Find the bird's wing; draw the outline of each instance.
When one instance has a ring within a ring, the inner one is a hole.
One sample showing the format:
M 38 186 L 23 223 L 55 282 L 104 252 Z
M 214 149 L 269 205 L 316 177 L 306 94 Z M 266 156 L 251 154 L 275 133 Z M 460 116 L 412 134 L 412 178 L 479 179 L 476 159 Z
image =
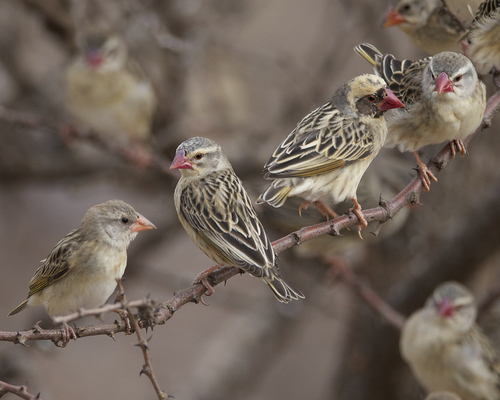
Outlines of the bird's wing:
M 485 20 L 489 18 L 500 9 L 500 0 L 484 0 L 480 5 L 468 30 L 470 32 L 474 30 L 479 28 L 479 27 Z
M 75 245 L 79 240 L 80 232 L 78 228 L 77 228 L 64 237 L 53 249 L 46 259 L 42 260 L 42 265 L 37 270 L 31 280 L 29 286 L 29 292 L 28 297 L 42 290 L 54 282 L 65 276 L 71 268 L 71 257 L 74 252 Z
M 343 116 L 330 102 L 306 116 L 275 151 L 264 168 L 264 176 L 269 179 L 293 177 L 307 177 L 327 173 L 340 168 L 367 157 L 374 151 L 374 135 L 369 127 L 356 118 Z
M 256 276 L 262 276 L 264 267 L 275 264 L 275 256 L 270 242 L 257 216 L 249 198 L 239 179 L 232 170 L 226 170 L 221 173 L 213 173 L 201 180 L 195 185 L 190 185 L 184 189 L 181 195 L 180 211 L 182 215 L 205 243 L 221 258 L 229 265 L 237 266 Z

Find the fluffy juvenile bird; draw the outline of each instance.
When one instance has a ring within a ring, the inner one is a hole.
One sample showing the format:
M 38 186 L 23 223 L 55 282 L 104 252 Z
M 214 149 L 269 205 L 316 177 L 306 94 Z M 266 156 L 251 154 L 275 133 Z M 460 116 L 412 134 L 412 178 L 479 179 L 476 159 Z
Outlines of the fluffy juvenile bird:
M 293 299 L 304 298 L 301 292 L 289 286 L 282 278 L 277 265 L 275 254 L 270 241 L 256 214 L 251 201 L 240 180 L 236 175 L 224 152 L 218 144 L 207 138 L 195 137 L 185 141 L 179 145 L 170 169 L 180 169 L 181 177 L 176 187 L 174 197 L 175 206 L 181 223 L 190 237 L 199 248 L 218 265 L 199 274 L 194 282 L 201 281 L 207 289 L 209 295 L 213 293 L 213 289 L 207 280 L 207 275 L 221 266 L 235 266 L 263 280 L 268 284 L 276 298 L 281 302 L 287 303 Z
M 68 109 L 74 118 L 83 125 L 95 131 L 108 141 L 125 145 L 145 145 L 151 138 L 151 127 L 153 114 L 156 106 L 156 98 L 152 85 L 136 62 L 129 57 L 126 44 L 120 37 L 113 35 L 91 33 L 86 39 L 80 54 L 67 70 L 65 80 L 65 89 Z
M 15 315 L 26 308 L 43 304 L 50 317 L 68 314 L 82 308 L 93 308 L 102 305 L 113 292 L 117 284 L 116 280 L 123 276 L 127 262 L 127 248 L 139 231 L 156 228 L 152 223 L 126 203 L 120 200 L 112 200 L 92 207 L 86 213 L 80 226 L 60 240 L 35 273 L 29 284 L 29 292 L 26 300 L 9 313 L 9 316 Z M 65 325 L 65 335 L 76 337 L 72 329 Z
M 329 102 L 313 111 L 299 122 L 297 126 L 274 152 L 264 168 L 264 178 L 274 181 L 258 198 L 257 203 L 266 203 L 274 207 L 282 206 L 288 197 L 299 196 L 305 199 L 298 211 L 312 203 L 326 216 L 336 214 L 325 205 L 324 201 L 331 199 L 336 203 L 349 199 L 355 204 L 351 210 L 358 218 L 363 228 L 368 224 L 361 211 L 361 207 L 357 201 L 356 192 L 360 180 L 369 165 L 381 148 L 386 138 L 387 129 L 383 114 L 387 110 L 404 106 L 387 87 L 382 79 L 374 75 L 365 74 L 354 78 L 339 88 Z
M 420 159 L 417 152 L 421 148 L 428 145 L 449 141 L 453 156 L 455 156 L 455 145 L 463 157 L 467 151 L 461 141 L 477 129 L 481 122 L 486 106 L 486 87 L 479 79 L 474 67 L 468 58 L 460 54 L 452 52 L 444 52 L 416 61 L 407 60 L 399 61 L 390 54 L 383 55 L 380 51 L 370 44 L 362 44 L 355 47 L 355 52 L 365 59 L 373 66 L 376 73 L 384 79 L 395 94 L 405 105 L 405 109 L 392 111 L 386 118 L 389 132 L 385 147 L 398 147 L 400 151 L 412 151 L 416 159 L 425 192 L 430 190 L 430 179 L 437 181 L 437 179 Z
M 465 51 L 465 55 L 471 59 L 479 74 L 484 75 L 492 72 L 497 76 L 500 72 L 500 0 L 486 0 L 480 6 L 467 32 L 467 40 L 468 44 Z
M 495 353 L 488 339 L 480 330 L 475 321 L 477 310 L 473 296 L 467 288 L 457 282 L 445 282 L 437 287 L 426 302 L 425 307 L 411 315 L 403 328 L 400 340 L 401 355 L 408 364 L 419 381 L 428 391 L 440 391 L 447 390 L 455 393 L 465 400 L 500 400 L 500 366 Z
M 387 12 L 383 27 L 387 28 L 392 26 L 396 26 L 405 33 L 412 42 L 419 48 L 431 55 L 446 51 L 460 51 L 459 39 L 465 28 L 463 24 L 451 13 L 442 0 L 399 0 L 394 7 L 390 6 Z

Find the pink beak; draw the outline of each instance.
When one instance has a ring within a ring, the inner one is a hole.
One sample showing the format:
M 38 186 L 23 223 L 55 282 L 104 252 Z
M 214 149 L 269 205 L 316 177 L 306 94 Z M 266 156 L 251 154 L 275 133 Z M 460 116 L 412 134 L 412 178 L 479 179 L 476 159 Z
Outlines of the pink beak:
M 154 229 L 156 229 L 156 226 L 146 218 L 142 215 L 139 213 L 137 213 L 138 219 L 132 225 L 131 232 L 137 232 L 145 230 Z
M 170 166 L 170 169 L 193 169 L 192 164 L 189 160 L 185 155 L 185 151 L 183 150 L 179 150 L 176 154 Z
M 95 51 L 89 51 L 87 54 L 86 60 L 88 65 L 95 68 L 96 67 L 97 67 L 102 63 L 103 59 L 99 52 L 94 50 Z
M 453 92 L 453 86 L 446 73 L 442 72 L 443 73 L 440 73 L 436 79 L 435 87 L 439 95 L 440 94 L 448 92 Z
M 441 317 L 452 317 L 454 314 L 454 309 L 450 301 L 446 298 L 441 301 L 441 302 L 438 306 L 438 312 Z
M 379 111 L 384 111 L 389 110 L 395 108 L 399 108 L 404 107 L 404 105 L 395 95 L 391 90 L 386 88 L 385 91 L 386 95 L 383 100 L 379 103 L 377 105 L 379 109 Z
M 383 26 L 383 28 L 387 28 L 393 26 L 398 25 L 406 21 L 405 17 L 399 13 L 394 11 L 393 7 L 389 7 Z

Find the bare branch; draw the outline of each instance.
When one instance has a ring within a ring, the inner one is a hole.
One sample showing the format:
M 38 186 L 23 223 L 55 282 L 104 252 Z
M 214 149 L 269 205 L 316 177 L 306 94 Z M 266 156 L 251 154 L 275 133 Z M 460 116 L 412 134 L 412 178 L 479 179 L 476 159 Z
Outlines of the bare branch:
M 42 400 L 39 394 L 35 395 L 29 394 L 27 384 L 20 386 L 15 386 L 2 381 L 0 381 L 0 397 L 7 393 L 12 393 L 23 399 L 30 400 Z

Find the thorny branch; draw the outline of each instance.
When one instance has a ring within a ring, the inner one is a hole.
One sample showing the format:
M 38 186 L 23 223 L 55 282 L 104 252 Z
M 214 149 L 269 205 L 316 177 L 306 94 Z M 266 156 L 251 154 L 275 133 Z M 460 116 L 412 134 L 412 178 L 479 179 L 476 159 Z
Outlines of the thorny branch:
M 358 219 L 354 214 L 340 216 L 332 220 L 303 228 L 273 242 L 273 248 L 277 254 L 294 246 L 322 235 L 338 236 L 341 229 L 358 224 Z M 157 305 L 153 313 L 146 318 L 142 318 L 137 322 L 141 328 L 164 324 L 173 317 L 174 313 L 185 304 L 192 302 L 196 303 L 200 302 L 206 289 L 202 284 L 197 284 L 188 288 L 175 292 L 173 297 L 167 301 Z M 422 190 L 421 179 L 417 176 L 399 193 L 391 201 L 381 202 L 378 207 L 362 211 L 364 216 L 368 222 L 377 221 L 381 224 L 391 219 L 404 207 L 409 204 L 419 204 L 419 197 Z M 31 330 L 15 332 L 0 332 L 0 341 L 7 341 L 25 345 L 27 340 L 51 340 L 57 343 L 61 338 L 61 329 L 44 330 L 36 326 Z M 105 335 L 113 337 L 115 333 L 127 331 L 127 324 L 122 321 L 115 321 L 115 324 L 99 325 L 92 325 L 74 329 L 78 338 L 90 336 Z M 500 110 L 500 91 L 489 98 L 482 125 L 472 134 L 462 142 L 467 146 L 471 139 L 485 127 L 489 126 L 493 117 Z M 430 171 L 435 174 L 444 169 L 452 157 L 449 145 L 446 145 L 428 164 Z M 236 267 L 223 267 L 210 274 L 208 278 L 211 285 L 215 286 L 242 272 Z M 0 113 L 0 118 L 4 117 Z
M 169 396 L 161 389 L 154 373 L 149 353 L 148 340 L 146 340 L 142 334 L 137 318 L 133 313 L 131 309 L 130 303 L 127 303 L 123 286 L 121 279 L 117 279 L 118 288 L 118 294 L 117 299 L 125 310 L 139 341 L 137 345 L 141 348 L 144 357 L 145 363 L 139 375 L 145 374 L 150 380 L 154 388 L 159 400 L 167 399 Z
M 27 400 L 44 400 L 40 396 L 40 394 L 35 395 L 29 394 L 27 384 L 21 386 L 17 386 L 6 383 L 7 382 L 0 381 L 0 397 L 7 393 L 11 393 L 17 395 L 17 396 Z

